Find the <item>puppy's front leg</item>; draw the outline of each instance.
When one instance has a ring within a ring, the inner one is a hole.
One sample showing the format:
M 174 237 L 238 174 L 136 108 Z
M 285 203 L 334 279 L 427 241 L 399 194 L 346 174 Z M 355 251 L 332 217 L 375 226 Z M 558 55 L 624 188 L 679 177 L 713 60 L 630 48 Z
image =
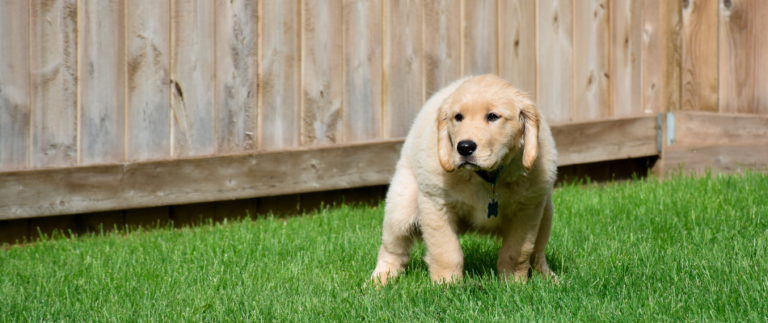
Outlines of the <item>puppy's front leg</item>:
M 450 282 L 463 277 L 463 252 L 460 245 L 454 221 L 451 215 L 447 209 L 441 201 L 435 201 L 430 198 L 423 195 L 419 194 L 418 202 L 420 211 L 420 225 L 427 250 L 427 254 L 425 260 L 429 267 L 431 277 L 433 281 L 440 282 Z
M 505 280 L 527 281 L 528 276 L 528 272 L 531 265 L 530 260 L 531 254 L 533 253 L 542 217 L 543 209 L 543 205 L 539 205 L 512 215 L 512 219 L 506 223 L 502 230 L 503 241 L 499 253 L 497 266 L 500 279 Z

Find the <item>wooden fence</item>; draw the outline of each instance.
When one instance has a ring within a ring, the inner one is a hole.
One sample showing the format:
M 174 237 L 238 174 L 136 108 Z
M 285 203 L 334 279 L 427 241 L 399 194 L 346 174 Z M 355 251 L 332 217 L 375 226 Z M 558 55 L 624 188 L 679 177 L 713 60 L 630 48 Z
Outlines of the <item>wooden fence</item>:
M 663 130 L 670 121 L 657 121 L 659 113 L 689 111 L 768 114 L 768 29 L 768 20 L 757 19 L 768 12 L 768 4 L 760 0 L 508 0 L 438 0 L 416 1 L 378 0 L 33 0 L 0 2 L 0 220 L 315 191 L 387 183 L 400 145 L 419 109 L 431 93 L 463 75 L 496 73 L 532 95 L 554 130 L 563 165 L 661 154 L 673 143 Z M 768 135 L 760 130 L 768 118 L 755 118 L 750 144 L 764 150 Z M 690 147 L 669 150 L 679 160 L 690 156 Z M 721 125 L 720 118 L 710 118 L 712 128 Z

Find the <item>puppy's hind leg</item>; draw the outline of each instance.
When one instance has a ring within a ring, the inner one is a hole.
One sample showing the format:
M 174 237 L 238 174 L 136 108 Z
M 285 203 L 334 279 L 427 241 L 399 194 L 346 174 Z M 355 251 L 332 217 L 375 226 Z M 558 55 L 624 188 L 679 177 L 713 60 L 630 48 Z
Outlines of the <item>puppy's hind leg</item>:
M 376 267 L 370 279 L 378 280 L 382 284 L 386 284 L 388 278 L 394 277 L 404 270 L 410 258 L 410 253 L 413 242 L 413 232 L 417 226 L 419 210 L 417 200 L 418 187 L 415 176 L 409 168 L 399 164 L 386 198 L 385 215 L 383 225 L 382 244 L 380 248 Z

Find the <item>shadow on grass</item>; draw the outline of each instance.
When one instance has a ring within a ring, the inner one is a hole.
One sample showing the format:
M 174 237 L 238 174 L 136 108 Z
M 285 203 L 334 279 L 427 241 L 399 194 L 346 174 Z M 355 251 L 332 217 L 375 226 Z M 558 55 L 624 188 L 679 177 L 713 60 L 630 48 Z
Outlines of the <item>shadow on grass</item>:
M 497 267 L 498 251 L 501 245 L 501 240 L 492 237 L 475 234 L 468 234 L 461 237 L 461 244 L 464 255 L 464 271 L 465 277 L 475 280 L 497 276 Z M 420 241 L 415 243 L 412 251 L 412 255 L 406 272 L 415 273 L 422 273 L 428 276 L 429 270 L 424 258 L 426 251 L 424 243 Z M 551 250 L 547 250 L 547 261 L 550 269 L 558 275 L 560 275 L 563 269 L 562 262 L 562 257 Z

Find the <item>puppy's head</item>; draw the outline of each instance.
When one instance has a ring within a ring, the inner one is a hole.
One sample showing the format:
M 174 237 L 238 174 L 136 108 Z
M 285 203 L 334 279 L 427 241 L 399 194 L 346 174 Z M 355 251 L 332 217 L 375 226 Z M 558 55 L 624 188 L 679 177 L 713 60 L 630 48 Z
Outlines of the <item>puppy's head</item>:
M 537 156 L 539 115 L 533 103 L 526 94 L 519 91 L 508 82 L 494 75 L 485 75 L 468 79 L 449 96 L 440 108 L 437 116 L 438 146 L 438 155 L 442 167 L 446 172 L 451 172 L 458 168 L 493 171 L 523 150 L 522 161 L 524 166 L 529 172 Z

